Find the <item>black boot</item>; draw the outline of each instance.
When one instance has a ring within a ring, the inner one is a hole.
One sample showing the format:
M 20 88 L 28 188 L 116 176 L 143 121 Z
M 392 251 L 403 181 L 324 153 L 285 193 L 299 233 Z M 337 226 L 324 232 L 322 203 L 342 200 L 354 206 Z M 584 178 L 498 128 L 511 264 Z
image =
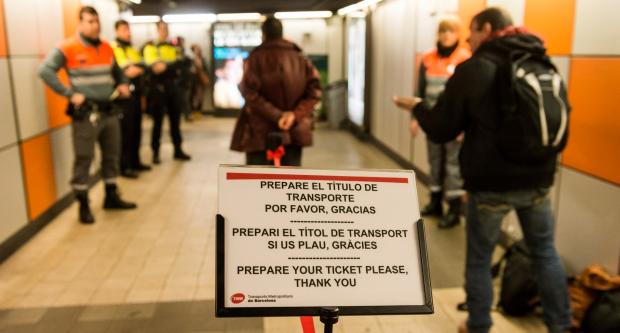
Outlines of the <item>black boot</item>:
M 421 215 L 426 216 L 435 216 L 439 217 L 443 216 L 442 200 L 443 194 L 442 196 L 442 192 L 431 192 L 431 200 L 428 205 L 424 207 L 421 212 Z
M 138 172 L 149 171 L 151 170 L 151 167 L 147 165 L 143 164 L 139 162 L 135 168 Z
M 176 148 L 174 154 L 174 159 L 176 160 L 187 161 L 191 159 L 191 156 L 185 153 L 181 148 Z
M 138 171 L 133 169 L 124 169 L 122 170 L 121 171 L 121 176 L 125 178 L 132 179 L 137 179 L 139 176 Z
M 452 228 L 460 223 L 461 206 L 462 206 L 461 202 L 461 198 L 457 198 L 449 200 L 449 209 L 447 215 L 440 221 L 438 226 L 443 229 Z
M 93 216 L 89 206 L 89 202 L 87 192 L 76 192 L 76 198 L 79 203 L 79 219 L 82 224 L 93 224 L 95 221 L 94 216 Z
M 106 194 L 103 209 L 120 209 L 122 210 L 127 209 L 134 209 L 138 206 L 134 203 L 124 201 L 120 198 L 116 184 L 106 184 L 105 189 Z

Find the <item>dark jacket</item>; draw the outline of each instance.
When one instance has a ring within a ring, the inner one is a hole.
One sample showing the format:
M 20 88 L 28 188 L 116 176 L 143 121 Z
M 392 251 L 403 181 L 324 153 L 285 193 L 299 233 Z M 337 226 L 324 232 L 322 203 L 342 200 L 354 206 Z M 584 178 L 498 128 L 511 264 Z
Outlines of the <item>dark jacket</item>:
M 238 151 L 249 152 L 262 151 L 266 150 L 266 141 L 268 133 L 279 131 L 278 121 L 284 111 L 295 111 L 296 120 L 292 129 L 283 133 L 283 141 L 284 145 L 307 146 L 312 144 L 313 113 L 314 107 L 320 100 L 321 92 L 319 74 L 310 61 L 303 56 L 299 47 L 288 41 L 281 39 L 265 42 L 251 52 L 245 64 L 244 76 L 240 86 L 241 92 L 246 101 L 245 105 L 237 122 L 232 138 L 231 149 Z
M 470 59 L 458 66 L 446 86 L 436 105 L 431 109 L 428 104 L 421 102 L 413 111 L 422 127 L 432 141 L 442 143 L 451 141 L 464 130 L 465 138 L 460 155 L 460 166 L 466 189 L 472 191 L 495 191 L 500 192 L 516 190 L 525 190 L 552 186 L 557 162 L 555 157 L 551 157 L 545 161 L 537 164 L 519 164 L 508 161 L 500 153 L 495 143 L 496 132 L 499 124 L 501 98 L 500 85 L 497 80 L 498 74 L 504 67 L 499 59 L 507 59 L 507 52 L 518 51 L 544 54 L 546 51 L 540 39 L 530 34 L 516 33 L 492 39 L 482 44 Z

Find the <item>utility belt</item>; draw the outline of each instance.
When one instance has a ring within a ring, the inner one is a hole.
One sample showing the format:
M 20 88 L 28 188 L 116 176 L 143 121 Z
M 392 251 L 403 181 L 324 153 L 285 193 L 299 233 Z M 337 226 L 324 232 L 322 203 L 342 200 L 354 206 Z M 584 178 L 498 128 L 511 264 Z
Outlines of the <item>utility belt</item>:
M 69 103 L 66 113 L 74 120 L 80 120 L 89 119 L 93 123 L 97 122 L 101 117 L 106 116 L 116 115 L 117 110 L 112 102 L 104 101 L 96 101 L 87 99 L 84 103 L 79 106 L 76 106 L 71 103 Z

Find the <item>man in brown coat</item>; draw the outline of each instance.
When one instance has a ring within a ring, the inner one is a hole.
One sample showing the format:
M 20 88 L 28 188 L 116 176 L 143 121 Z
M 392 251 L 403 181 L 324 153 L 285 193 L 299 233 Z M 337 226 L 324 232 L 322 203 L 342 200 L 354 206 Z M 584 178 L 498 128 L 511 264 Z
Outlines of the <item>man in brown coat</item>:
M 273 163 L 267 159 L 267 138 L 270 133 L 281 133 L 285 154 L 282 158 L 282 165 L 297 166 L 301 165 L 302 147 L 312 145 L 313 114 L 314 108 L 321 98 L 321 90 L 318 72 L 311 63 L 303 56 L 300 48 L 293 43 L 283 39 L 282 23 L 274 18 L 269 18 L 262 24 L 263 43 L 251 52 L 246 62 L 244 74 L 240 89 L 246 103 L 236 125 L 230 149 L 246 153 L 246 163 L 250 165 L 269 165 Z

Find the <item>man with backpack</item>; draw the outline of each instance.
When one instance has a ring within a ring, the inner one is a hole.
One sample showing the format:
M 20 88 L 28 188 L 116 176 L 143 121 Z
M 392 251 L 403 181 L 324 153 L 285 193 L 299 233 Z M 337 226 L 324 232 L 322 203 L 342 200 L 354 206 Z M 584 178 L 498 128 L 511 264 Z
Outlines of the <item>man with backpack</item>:
M 548 194 L 554 180 L 558 154 L 566 145 L 569 107 L 563 82 L 548 57 L 542 40 L 522 28 L 513 27 L 509 14 L 497 8 L 488 8 L 475 16 L 471 21 L 469 42 L 474 53 L 471 59 L 459 65 L 433 108 L 419 98 L 395 97 L 395 103 L 400 107 L 411 110 L 430 139 L 438 143 L 451 141 L 465 130 L 465 138 L 460 157 L 461 170 L 468 196 L 467 227 L 466 289 L 469 317 L 465 325 L 459 328 L 459 332 L 488 332 L 492 324 L 490 313 L 493 302 L 493 288 L 490 266 L 492 254 L 501 230 L 501 222 L 511 209 L 516 210 L 531 257 L 544 312 L 544 320 L 550 332 L 566 332 L 571 324 L 570 308 L 565 273 L 554 245 L 554 220 Z

